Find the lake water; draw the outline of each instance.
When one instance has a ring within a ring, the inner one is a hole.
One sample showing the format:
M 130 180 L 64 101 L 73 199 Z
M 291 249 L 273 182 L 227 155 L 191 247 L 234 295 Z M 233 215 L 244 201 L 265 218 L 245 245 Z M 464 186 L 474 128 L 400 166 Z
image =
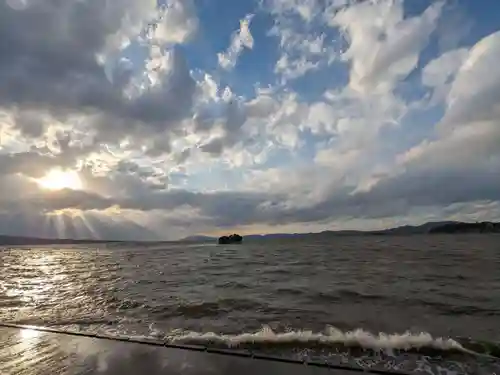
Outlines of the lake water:
M 241 245 L 173 244 L 138 247 L 123 245 L 3 248 L 0 252 L 0 322 L 41 325 L 70 330 L 79 330 L 110 334 L 153 337 L 159 340 L 220 346 L 238 347 L 280 355 L 350 363 L 355 366 L 388 368 L 436 374 L 445 369 L 450 373 L 500 373 L 500 342 L 500 236 L 496 235 L 378 237 L 341 237 L 319 242 L 292 240 L 246 243 Z

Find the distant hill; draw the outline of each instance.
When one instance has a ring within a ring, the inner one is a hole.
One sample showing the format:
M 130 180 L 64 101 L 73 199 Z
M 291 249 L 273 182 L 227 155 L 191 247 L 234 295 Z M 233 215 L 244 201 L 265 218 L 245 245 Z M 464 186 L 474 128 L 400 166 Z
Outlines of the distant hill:
M 366 232 L 370 234 L 395 235 L 420 234 L 430 233 L 432 229 L 446 225 L 451 225 L 459 223 L 455 221 L 443 221 L 441 222 L 429 222 L 416 226 L 407 225 L 378 231 L 372 231 Z
M 319 238 L 327 236 L 361 236 L 384 235 L 416 235 L 421 234 L 454 233 L 500 233 L 500 223 L 485 222 L 481 223 L 469 223 L 454 221 L 442 221 L 438 222 L 429 222 L 416 226 L 406 225 L 382 230 L 368 231 L 347 230 L 333 231 L 326 231 L 311 233 L 276 233 L 259 235 L 259 234 L 248 235 L 244 236 L 245 240 L 263 240 L 276 239 L 299 238 Z M 192 240 L 200 239 L 197 241 L 216 241 L 217 237 L 203 236 L 192 236 L 183 240 Z
M 462 233 L 500 233 L 500 223 L 490 222 L 467 223 L 459 222 L 454 223 L 450 223 L 434 227 L 430 229 L 430 234 L 443 234 L 447 233 L 451 234 Z
M 500 233 L 500 223 L 494 222 L 484 222 L 472 223 L 452 221 L 443 221 L 441 222 L 430 222 L 416 226 L 407 225 L 383 230 L 371 231 L 342 230 L 340 231 L 326 231 L 314 233 L 278 233 L 259 235 L 257 234 L 244 236 L 245 240 L 259 241 L 260 240 L 275 240 L 293 238 L 305 240 L 308 239 L 319 239 L 332 236 L 361 236 L 384 235 L 407 235 L 430 234 L 449 234 L 472 233 Z M 155 245 L 153 244 L 170 243 L 173 241 L 131 241 L 109 240 L 81 239 L 41 238 L 17 236 L 0 235 L 0 246 L 19 245 L 83 244 L 122 243 L 137 243 Z M 217 237 L 201 235 L 194 235 L 185 238 L 179 241 L 186 242 L 217 242 Z

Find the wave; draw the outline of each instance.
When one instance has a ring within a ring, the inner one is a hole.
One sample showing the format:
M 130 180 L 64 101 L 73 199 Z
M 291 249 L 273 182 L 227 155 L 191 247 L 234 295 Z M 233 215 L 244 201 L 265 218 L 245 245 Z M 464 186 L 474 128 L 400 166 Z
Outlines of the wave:
M 275 332 L 269 327 L 265 326 L 259 331 L 252 333 L 228 334 L 189 332 L 178 333 L 164 337 L 168 342 L 177 343 L 202 344 L 214 344 L 223 345 L 231 348 L 245 346 L 291 345 L 320 346 L 333 346 L 340 345 L 348 347 L 358 347 L 373 350 L 401 350 L 406 351 L 424 349 L 433 349 L 443 351 L 457 351 L 470 354 L 478 354 L 466 348 L 454 339 L 435 337 L 428 333 L 423 332 L 418 334 L 407 332 L 400 334 L 388 334 L 384 333 L 374 334 L 361 329 L 345 332 L 333 327 L 329 327 L 323 332 L 317 332 L 302 330 L 283 332 Z
M 384 333 L 375 334 L 361 329 L 343 331 L 333 327 L 327 327 L 324 332 L 315 332 L 307 330 L 295 330 L 284 332 L 276 332 L 265 325 L 261 330 L 250 333 L 225 334 L 210 332 L 205 333 L 181 331 L 173 332 L 162 339 L 169 343 L 198 345 L 206 347 L 218 347 L 241 350 L 275 356 L 283 356 L 301 361 L 308 361 L 346 365 L 353 368 L 399 371 L 406 373 L 437 374 L 493 374 L 500 372 L 500 344 L 469 341 L 465 344 L 455 339 L 450 338 L 436 337 L 427 332 L 413 333 L 409 332 L 388 334 Z

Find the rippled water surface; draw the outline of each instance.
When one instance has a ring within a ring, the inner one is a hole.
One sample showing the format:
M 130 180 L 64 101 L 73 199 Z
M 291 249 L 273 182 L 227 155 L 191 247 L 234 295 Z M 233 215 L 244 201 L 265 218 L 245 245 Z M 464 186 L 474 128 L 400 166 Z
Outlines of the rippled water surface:
M 489 374 L 499 370 L 500 364 L 492 355 L 500 356 L 500 236 L 465 235 L 457 236 L 359 237 L 342 237 L 326 242 L 282 241 L 259 242 L 225 246 L 174 244 L 149 246 L 101 245 L 94 247 L 56 247 L 8 248 L 0 249 L 0 322 L 56 326 L 60 328 L 139 336 L 152 336 L 162 340 L 194 342 L 209 345 L 238 345 L 282 355 L 333 358 L 344 361 L 357 360 L 356 365 L 368 366 L 367 360 L 430 372 L 438 365 L 460 374 L 465 371 Z M 469 349 L 483 354 L 476 357 Z

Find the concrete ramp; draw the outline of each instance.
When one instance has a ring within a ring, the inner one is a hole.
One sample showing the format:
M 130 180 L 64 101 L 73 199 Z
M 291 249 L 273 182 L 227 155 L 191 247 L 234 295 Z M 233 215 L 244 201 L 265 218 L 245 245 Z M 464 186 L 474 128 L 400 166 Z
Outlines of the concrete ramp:
M 77 333 L 61 332 L 45 328 L 0 324 L 0 375 L 82 375 L 86 374 L 111 375 L 233 375 L 319 375 L 327 374 L 350 375 L 361 372 L 370 373 L 359 369 L 349 369 L 324 363 L 302 363 L 285 359 L 261 356 L 245 352 L 224 350 L 193 346 L 166 345 L 160 342 L 127 338 L 119 338 Z M 386 372 L 371 372 L 381 374 Z

